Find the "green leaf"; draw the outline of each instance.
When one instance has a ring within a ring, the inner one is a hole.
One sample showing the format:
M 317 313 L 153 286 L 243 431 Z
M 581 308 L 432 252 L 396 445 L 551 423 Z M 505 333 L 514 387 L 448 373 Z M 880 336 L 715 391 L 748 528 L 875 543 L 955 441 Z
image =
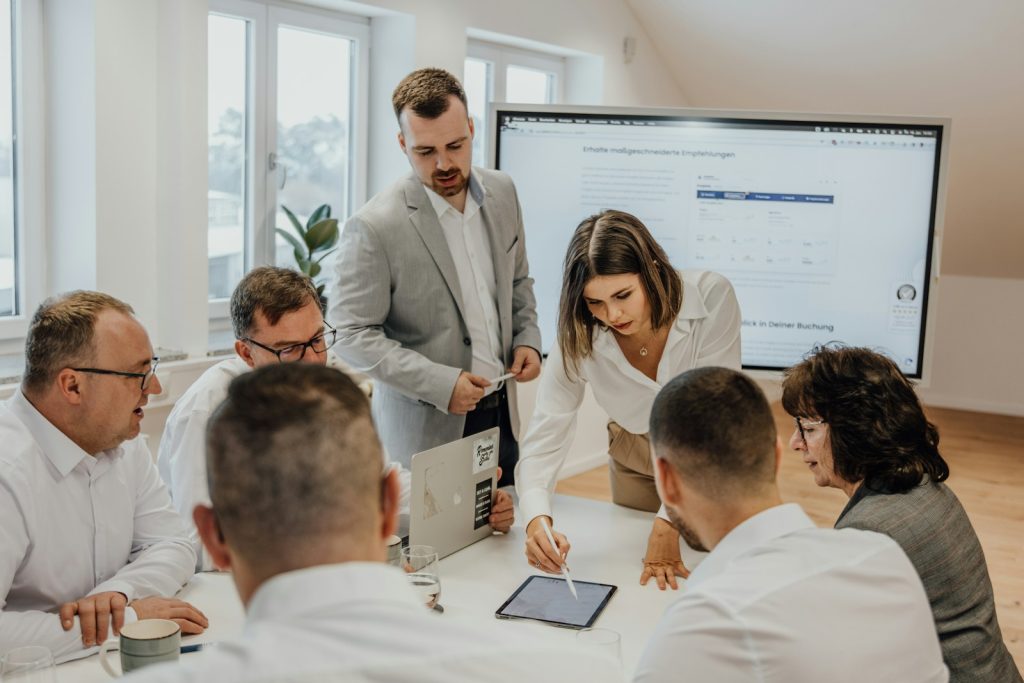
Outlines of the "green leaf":
M 336 251 L 336 249 L 330 249 L 315 259 L 314 263 L 319 263 L 321 262 L 328 256 Z
M 330 217 L 331 209 L 328 204 L 323 204 L 313 211 L 313 212 L 309 217 L 306 224 L 307 230 L 322 220 Z
M 297 261 L 306 256 L 307 252 L 305 244 L 289 232 L 279 228 L 275 228 L 275 231 L 290 243 L 294 250 L 295 256 Z
M 311 263 L 309 267 L 308 275 L 312 278 L 314 278 L 319 275 L 322 269 L 320 263 Z
M 293 212 L 289 210 L 286 206 L 282 205 L 281 207 L 299 236 L 304 238 L 306 231 L 298 219 Z
M 309 276 L 312 265 L 309 260 L 305 259 L 297 259 L 297 264 L 301 272 Z
M 338 223 L 337 219 L 324 219 L 309 228 L 305 236 L 305 241 L 311 255 L 315 252 L 325 248 L 329 248 L 330 244 L 337 241 L 338 233 Z

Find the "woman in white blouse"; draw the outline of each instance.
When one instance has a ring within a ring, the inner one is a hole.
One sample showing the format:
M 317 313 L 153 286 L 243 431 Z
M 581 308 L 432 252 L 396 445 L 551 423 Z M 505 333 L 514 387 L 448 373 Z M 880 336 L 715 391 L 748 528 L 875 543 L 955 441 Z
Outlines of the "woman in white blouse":
M 614 503 L 653 512 L 661 507 L 654 484 L 647 434 L 651 405 L 661 387 L 681 372 L 700 366 L 740 367 L 740 311 L 732 286 L 722 275 L 707 271 L 676 272 L 664 252 L 638 218 L 620 211 L 607 211 L 584 220 L 574 232 L 565 259 L 559 313 L 557 345 L 551 350 L 542 377 L 535 411 L 522 444 L 515 478 L 521 512 L 527 523 L 526 555 L 532 566 L 557 574 L 571 545 L 562 533 L 553 532 L 560 553 L 554 552 L 541 524 L 543 517 L 554 527 L 551 504 L 557 474 L 573 441 L 577 414 L 588 382 L 597 402 L 609 414 L 609 467 Z M 681 560 L 678 535 L 665 516 L 658 515 L 648 542 L 641 583 L 654 577 L 662 589 L 688 574 Z

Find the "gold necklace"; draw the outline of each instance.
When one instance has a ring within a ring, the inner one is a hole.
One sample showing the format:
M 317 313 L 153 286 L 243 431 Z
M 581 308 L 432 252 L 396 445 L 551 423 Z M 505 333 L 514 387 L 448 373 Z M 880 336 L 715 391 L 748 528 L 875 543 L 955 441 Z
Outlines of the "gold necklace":
M 658 331 L 652 327 L 652 331 L 646 342 L 642 344 L 639 353 L 641 357 L 646 357 L 648 354 L 647 344 L 649 344 L 654 338 L 657 332 Z

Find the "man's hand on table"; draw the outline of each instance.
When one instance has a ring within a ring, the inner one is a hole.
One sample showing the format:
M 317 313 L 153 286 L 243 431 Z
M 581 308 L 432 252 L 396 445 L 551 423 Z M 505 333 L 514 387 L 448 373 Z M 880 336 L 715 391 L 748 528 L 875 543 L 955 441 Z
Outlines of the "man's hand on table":
M 208 620 L 202 612 L 189 603 L 175 598 L 150 597 L 133 601 L 130 605 L 135 611 L 139 619 L 155 618 L 172 620 L 180 626 L 183 635 L 200 634 L 209 626 Z
M 126 596 L 119 592 L 109 591 L 86 596 L 76 601 L 64 603 L 59 610 L 62 628 L 69 632 L 74 626 L 74 616 L 78 614 L 83 646 L 90 647 L 100 644 L 105 640 L 112 624 L 114 634 L 118 635 L 125 619 L 125 609 L 128 603 Z
M 508 492 L 499 489 L 495 493 L 492 503 L 492 508 L 488 521 L 493 530 L 498 532 L 507 533 L 514 522 L 514 508 L 512 498 Z

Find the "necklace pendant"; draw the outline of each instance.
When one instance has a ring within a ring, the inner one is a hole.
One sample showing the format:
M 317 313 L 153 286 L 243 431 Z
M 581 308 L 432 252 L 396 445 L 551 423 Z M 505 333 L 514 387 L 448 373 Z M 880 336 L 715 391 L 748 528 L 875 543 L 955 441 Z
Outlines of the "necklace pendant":
M 642 346 L 639 352 L 641 357 L 645 357 L 648 355 L 648 351 L 646 347 L 647 346 Z

